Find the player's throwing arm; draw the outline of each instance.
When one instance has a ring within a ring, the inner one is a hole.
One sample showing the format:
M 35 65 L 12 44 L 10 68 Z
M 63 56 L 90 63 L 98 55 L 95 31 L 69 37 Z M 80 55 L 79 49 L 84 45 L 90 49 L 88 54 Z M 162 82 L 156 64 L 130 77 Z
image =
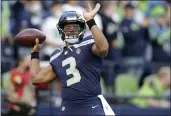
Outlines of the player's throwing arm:
M 31 55 L 31 69 L 32 83 L 35 84 L 47 83 L 55 79 L 56 75 L 52 68 L 52 66 L 50 65 L 47 67 L 41 70 L 40 69 L 39 58 L 39 54 L 40 48 L 39 39 L 36 39 L 36 45 L 33 47 Z

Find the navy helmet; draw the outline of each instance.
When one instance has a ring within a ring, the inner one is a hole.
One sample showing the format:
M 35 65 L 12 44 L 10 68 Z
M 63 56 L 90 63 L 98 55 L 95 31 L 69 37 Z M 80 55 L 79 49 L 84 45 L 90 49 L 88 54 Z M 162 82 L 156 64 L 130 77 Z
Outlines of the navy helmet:
M 60 35 L 61 35 L 62 40 L 66 40 L 67 38 L 64 32 L 64 30 L 63 30 L 65 25 L 70 24 L 78 24 L 80 28 L 79 29 L 79 33 L 76 38 L 79 40 L 81 40 L 83 37 L 86 29 L 86 25 L 85 21 L 82 16 L 75 11 L 68 11 L 64 12 L 61 16 L 57 25 L 58 30 Z

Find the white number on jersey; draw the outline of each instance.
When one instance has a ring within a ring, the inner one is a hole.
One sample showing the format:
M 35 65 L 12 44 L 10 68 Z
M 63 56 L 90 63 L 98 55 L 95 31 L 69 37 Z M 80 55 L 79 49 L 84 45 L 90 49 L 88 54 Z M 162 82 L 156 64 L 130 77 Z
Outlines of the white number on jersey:
M 67 80 L 67 86 L 73 85 L 74 84 L 80 82 L 81 78 L 81 76 L 79 72 L 76 68 L 76 61 L 74 57 L 70 57 L 66 59 L 62 62 L 62 67 L 66 66 L 68 63 L 70 66 L 70 68 L 66 69 L 66 71 L 67 75 L 68 75 L 72 74 L 73 76 L 73 77 Z

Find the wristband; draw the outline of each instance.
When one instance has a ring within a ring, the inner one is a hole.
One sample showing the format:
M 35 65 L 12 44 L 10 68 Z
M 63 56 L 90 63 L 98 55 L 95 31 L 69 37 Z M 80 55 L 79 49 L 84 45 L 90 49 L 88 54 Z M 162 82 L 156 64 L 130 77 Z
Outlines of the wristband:
M 32 52 L 31 55 L 31 60 L 34 59 L 39 59 L 39 52 Z
M 96 20 L 92 19 L 86 22 L 90 30 L 92 27 L 92 26 L 96 25 L 95 21 Z

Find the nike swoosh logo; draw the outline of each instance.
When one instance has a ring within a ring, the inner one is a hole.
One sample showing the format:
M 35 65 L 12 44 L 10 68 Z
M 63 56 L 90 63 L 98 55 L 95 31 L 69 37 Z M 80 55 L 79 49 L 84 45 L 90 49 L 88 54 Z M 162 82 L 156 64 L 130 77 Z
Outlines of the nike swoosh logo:
M 95 105 L 97 106 L 92 106 L 92 108 L 95 108 L 99 106 L 100 105 Z

